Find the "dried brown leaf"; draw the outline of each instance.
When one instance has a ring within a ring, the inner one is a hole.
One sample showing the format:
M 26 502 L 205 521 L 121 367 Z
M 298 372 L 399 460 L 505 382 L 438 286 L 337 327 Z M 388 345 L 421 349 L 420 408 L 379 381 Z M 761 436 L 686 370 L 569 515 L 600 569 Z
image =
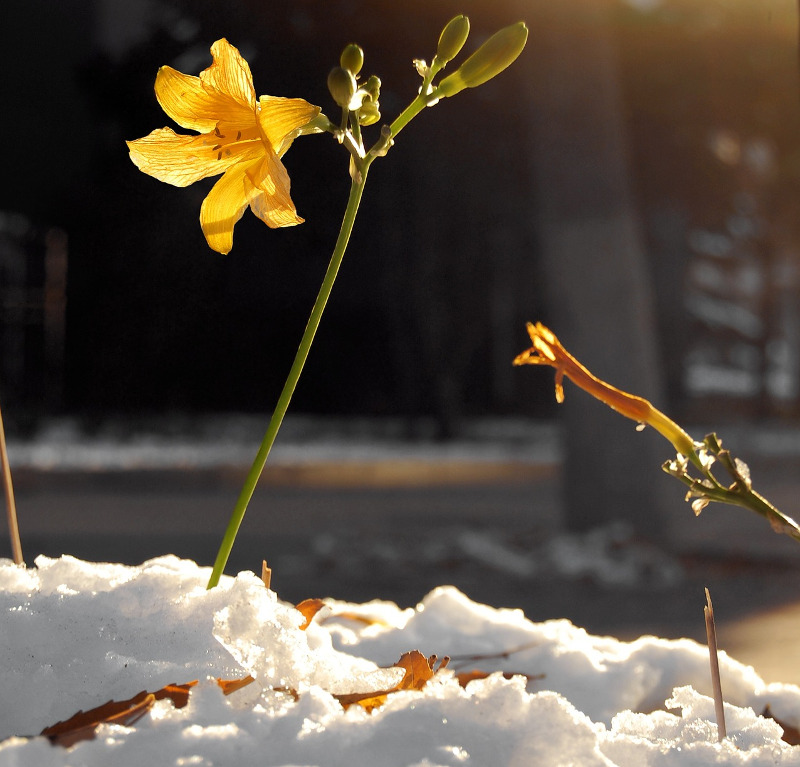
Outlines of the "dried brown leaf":
M 367 625 L 375 625 L 390 626 L 386 621 L 370 616 L 348 611 L 344 611 L 342 612 L 334 613 L 324 618 L 319 622 L 324 623 L 333 620 L 343 619 Z
M 324 602 L 320 599 L 306 599 L 296 605 L 296 609 L 303 615 L 305 619 L 304 623 L 300 627 L 301 631 L 307 629 L 317 612 L 324 606 Z
M 414 650 L 403 654 L 394 667 L 400 667 L 406 670 L 405 676 L 398 685 L 396 689 L 406 689 L 421 690 L 425 685 L 434 675 L 434 671 L 433 667 L 436 660 L 435 656 L 428 658 L 418 651 Z
M 91 710 L 78 712 L 68 719 L 45 728 L 40 734 L 50 739 L 52 744 L 67 747 L 81 741 L 94 739 L 96 728 L 102 723 L 117 724 L 128 726 L 139 720 L 152 706 L 156 700 L 170 699 L 176 708 L 182 708 L 187 705 L 191 688 L 197 685 L 198 681 L 194 680 L 185 684 L 167 685 L 154 692 L 142 691 L 128 700 L 120 701 L 109 701 Z M 226 696 L 254 681 L 253 677 L 249 675 L 241 679 L 227 680 L 218 679 L 217 682 Z
M 794 746 L 800 745 L 800 729 L 789 724 L 777 718 L 772 712 L 768 703 L 762 713 L 763 717 L 774 720 L 783 730 L 782 740 L 787 743 Z
M 354 704 L 359 705 L 369 712 L 385 703 L 388 696 L 393 693 L 403 690 L 421 690 L 433 676 L 436 656 L 425 657 L 421 652 L 415 650 L 403 654 L 396 664 L 391 668 L 402 668 L 405 672 L 403 678 L 392 688 L 387 690 L 356 693 L 338 694 L 334 696 L 345 709 Z M 443 668 L 446 664 L 446 658 L 438 668 Z

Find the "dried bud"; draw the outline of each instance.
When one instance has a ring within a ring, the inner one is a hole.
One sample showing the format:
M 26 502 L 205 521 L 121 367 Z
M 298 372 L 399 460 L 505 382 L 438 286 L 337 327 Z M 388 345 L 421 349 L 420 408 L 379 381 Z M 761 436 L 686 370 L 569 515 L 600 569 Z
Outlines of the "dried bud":
M 362 48 L 356 44 L 351 43 L 345 47 L 340 57 L 340 67 L 354 76 L 358 75 L 364 63 L 364 54 Z
M 356 82 L 354 76 L 348 71 L 341 67 L 336 67 L 331 70 L 328 76 L 327 82 L 328 88 L 335 102 L 344 109 L 349 108 L 351 100 L 356 90 Z
M 443 80 L 435 90 L 434 95 L 441 98 L 454 95 L 464 89 L 478 86 L 486 82 L 504 70 L 519 56 L 527 41 L 528 30 L 524 22 L 519 22 L 497 32 L 463 63 L 458 70 Z
M 463 15 L 459 15 L 449 21 L 443 30 L 439 38 L 436 56 L 433 64 L 443 67 L 450 61 L 456 57 L 465 43 L 469 33 L 470 27 L 469 19 Z

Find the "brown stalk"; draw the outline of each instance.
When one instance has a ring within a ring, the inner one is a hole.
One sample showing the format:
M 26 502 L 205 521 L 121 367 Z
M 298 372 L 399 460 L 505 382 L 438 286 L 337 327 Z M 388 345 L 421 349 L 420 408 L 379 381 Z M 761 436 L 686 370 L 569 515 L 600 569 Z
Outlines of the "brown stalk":
M 715 624 L 713 608 L 708 588 L 705 588 L 705 592 L 707 604 L 704 609 L 710 664 L 713 693 L 718 730 L 718 739 L 720 743 L 727 735 L 726 730 L 723 699 L 721 685 Z
M 271 575 L 272 573 L 271 568 L 268 567 L 266 560 L 262 560 L 262 573 L 261 577 L 264 584 L 267 589 L 269 589 L 271 585 Z
M 13 485 L 7 451 L 1 410 L 0 412 L 0 465 L 2 469 L 3 481 L 7 511 L 8 527 L 13 559 L 16 565 L 24 565 L 21 543 L 18 526 Z

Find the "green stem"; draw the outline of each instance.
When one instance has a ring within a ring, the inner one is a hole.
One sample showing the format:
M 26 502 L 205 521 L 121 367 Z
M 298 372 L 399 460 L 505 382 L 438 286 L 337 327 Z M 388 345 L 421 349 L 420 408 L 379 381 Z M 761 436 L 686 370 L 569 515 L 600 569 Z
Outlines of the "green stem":
M 369 165 L 368 161 L 360 167 L 361 172 L 351 185 L 347 206 L 337 241 L 332 256 L 293 363 L 260 446 L 233 511 L 219 549 L 207 588 L 211 589 L 217 586 L 225 567 L 238 531 L 285 415 L 301 374 L 348 244 L 362 196 Z
M 391 124 L 390 128 L 391 132 L 390 138 L 396 137 L 403 128 L 418 114 L 428 105 L 428 98 L 420 94 L 408 106 Z
M 782 513 L 765 498 L 755 491 L 751 489 L 741 493 L 731 491 L 731 497 L 726 502 L 741 506 L 757 513 L 766 518 L 776 532 L 783 533 L 800 542 L 800 527 L 794 519 Z

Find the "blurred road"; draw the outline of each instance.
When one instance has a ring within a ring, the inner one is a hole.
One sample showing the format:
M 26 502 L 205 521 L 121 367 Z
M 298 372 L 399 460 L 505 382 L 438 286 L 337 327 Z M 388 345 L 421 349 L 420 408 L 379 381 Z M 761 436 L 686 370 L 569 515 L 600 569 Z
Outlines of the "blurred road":
M 767 680 L 800 682 L 800 551 L 794 541 L 775 535 L 763 521 L 746 511 L 711 506 L 697 519 L 681 500 L 670 526 L 670 540 L 658 546 L 631 540 L 620 531 L 598 538 L 563 537 L 560 515 L 558 460 L 525 462 L 416 459 L 412 456 L 399 460 L 356 460 L 277 465 L 266 469 L 239 535 L 227 571 L 258 570 L 265 557 L 273 570 L 273 586 L 282 598 L 294 602 L 314 595 L 357 601 L 385 599 L 412 606 L 432 588 L 449 582 L 485 604 L 521 608 L 533 621 L 565 617 L 595 633 L 631 638 L 644 634 L 704 639 L 703 587 L 709 586 L 718 618 L 720 648 L 755 667 Z M 245 473 L 237 468 L 77 471 L 43 471 L 28 467 L 14 473 L 24 553 L 29 565 L 38 554 L 135 563 L 170 552 L 210 566 Z M 788 512 L 800 495 L 795 462 L 770 457 L 751 463 L 760 490 Z M 0 556 L 9 556 L 8 541 L 1 541 Z

